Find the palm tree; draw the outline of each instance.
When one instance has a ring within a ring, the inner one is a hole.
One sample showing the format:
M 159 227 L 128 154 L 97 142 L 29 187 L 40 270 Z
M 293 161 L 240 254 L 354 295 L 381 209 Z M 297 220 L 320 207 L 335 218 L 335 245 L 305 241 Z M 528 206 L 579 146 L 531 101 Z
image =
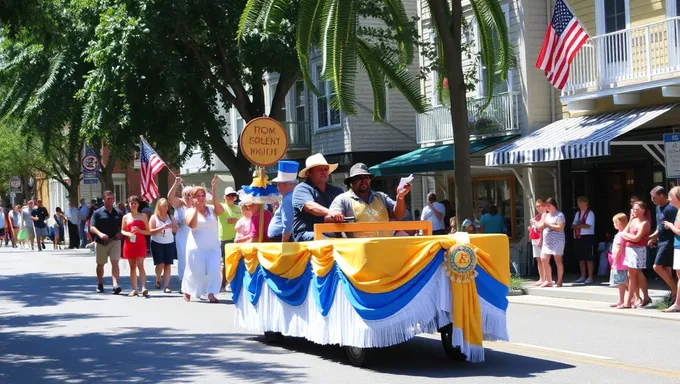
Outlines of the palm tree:
M 405 68 L 413 61 L 415 42 L 408 30 L 409 19 L 401 0 L 249 0 L 240 22 L 239 36 L 249 29 L 259 28 L 266 30 L 280 29 L 287 14 L 297 8 L 296 38 L 297 51 L 303 76 L 312 92 L 318 93 L 309 73 L 311 47 L 320 49 L 323 61 L 322 77 L 335 83 L 336 93 L 331 102 L 333 106 L 349 114 L 357 113 L 354 89 L 358 63 L 368 74 L 374 94 L 374 119 L 383 119 L 385 112 L 385 79 L 403 94 L 418 113 L 422 113 L 426 108 L 416 77 L 409 74 Z M 440 53 L 438 66 L 441 77 L 448 79 L 455 151 L 456 209 L 458 217 L 472 217 L 473 211 L 466 90 L 461 55 L 462 6 L 460 0 L 455 0 L 449 5 L 448 0 L 427 0 L 436 25 Z M 500 74 L 489 78 L 504 81 L 513 61 L 504 14 L 497 0 L 469 0 L 478 25 L 481 43 L 480 56 L 490 74 Z M 395 32 L 392 50 L 385 50 L 383 44 L 363 35 L 358 22 L 367 6 L 379 7 L 386 16 L 382 18 L 387 28 Z M 495 84 L 491 80 L 487 85 L 487 104 L 490 102 Z

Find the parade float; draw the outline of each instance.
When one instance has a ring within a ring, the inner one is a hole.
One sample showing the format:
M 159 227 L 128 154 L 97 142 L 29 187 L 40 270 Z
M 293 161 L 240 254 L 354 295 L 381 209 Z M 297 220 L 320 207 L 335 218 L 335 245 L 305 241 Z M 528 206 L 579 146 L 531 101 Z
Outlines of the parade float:
M 301 337 L 318 344 L 344 346 L 350 364 L 364 367 L 375 348 L 388 347 L 405 342 L 422 333 L 440 333 L 443 346 L 449 358 L 474 362 L 484 361 L 483 341 L 508 340 L 506 321 L 507 297 L 510 276 L 508 238 L 504 235 L 469 235 L 465 233 L 443 236 L 431 236 L 431 222 L 400 222 L 316 224 L 314 241 L 301 243 L 256 243 L 226 244 L 225 249 L 225 267 L 235 306 L 235 324 L 239 327 L 264 333 L 268 341 L 278 341 L 284 336 Z M 322 238 L 323 233 L 386 231 L 422 231 L 422 236 L 360 238 Z M 262 202 L 275 199 L 262 172 L 254 181 L 248 198 L 252 199 L 263 193 Z M 256 164 L 260 159 L 249 159 Z

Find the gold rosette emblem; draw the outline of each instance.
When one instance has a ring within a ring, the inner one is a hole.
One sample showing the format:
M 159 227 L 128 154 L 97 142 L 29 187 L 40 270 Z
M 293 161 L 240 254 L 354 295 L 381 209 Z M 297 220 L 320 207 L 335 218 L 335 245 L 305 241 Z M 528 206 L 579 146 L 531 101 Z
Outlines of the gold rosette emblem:
M 447 274 L 452 282 L 463 283 L 469 282 L 477 276 L 477 272 L 475 270 L 477 263 L 477 257 L 475 252 L 471 247 L 464 245 L 455 245 L 448 250 L 445 255 L 445 262 L 447 269 Z

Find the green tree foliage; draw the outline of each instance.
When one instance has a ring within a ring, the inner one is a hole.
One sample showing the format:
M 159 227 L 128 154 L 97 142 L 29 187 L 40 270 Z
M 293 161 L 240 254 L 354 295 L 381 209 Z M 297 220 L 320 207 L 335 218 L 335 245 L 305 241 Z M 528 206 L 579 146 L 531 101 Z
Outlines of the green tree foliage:
M 9 192 L 9 177 L 18 176 L 26 180 L 38 169 L 46 167 L 47 161 L 41 149 L 41 146 L 27 140 L 13 124 L 9 123 L 0 123 L 0 158 L 0 196 L 6 196 Z

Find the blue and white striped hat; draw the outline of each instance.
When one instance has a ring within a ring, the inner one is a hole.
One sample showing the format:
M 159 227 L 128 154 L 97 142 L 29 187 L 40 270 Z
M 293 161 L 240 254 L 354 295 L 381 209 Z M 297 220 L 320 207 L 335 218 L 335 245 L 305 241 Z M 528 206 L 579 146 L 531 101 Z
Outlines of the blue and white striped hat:
M 288 183 L 292 183 L 297 182 L 297 173 L 299 168 L 299 164 L 295 161 L 282 160 L 278 162 L 278 176 L 271 181 L 273 182 Z

